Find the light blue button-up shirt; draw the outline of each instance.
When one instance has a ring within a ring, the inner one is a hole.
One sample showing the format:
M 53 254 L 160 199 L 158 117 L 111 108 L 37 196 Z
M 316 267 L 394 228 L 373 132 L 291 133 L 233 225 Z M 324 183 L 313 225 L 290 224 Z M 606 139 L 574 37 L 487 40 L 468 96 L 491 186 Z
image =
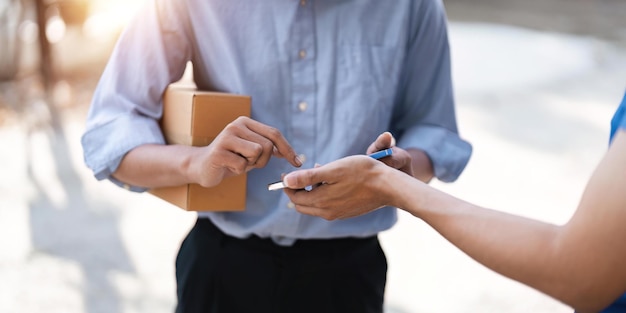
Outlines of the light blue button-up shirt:
M 111 176 L 126 153 L 138 145 L 165 142 L 157 124 L 161 114 L 161 95 L 169 84 L 180 79 L 189 60 L 193 63 L 195 82 L 199 89 L 250 95 L 252 99 L 252 118 L 279 129 L 305 161 L 303 168 L 326 163 L 349 155 L 365 153 L 367 147 L 383 131 L 392 131 L 401 148 L 417 148 L 425 151 L 432 161 L 436 177 L 443 181 L 454 181 L 464 168 L 471 154 L 471 146 L 458 135 L 454 108 L 445 13 L 440 0 L 296 0 L 158 0 L 150 2 L 122 34 L 97 87 L 87 121 L 87 128 L 82 140 L 86 163 L 98 179 L 109 179 L 119 184 Z M 370 236 L 391 227 L 396 221 L 395 209 L 385 208 L 357 218 L 330 222 L 319 218 L 302 215 L 290 208 L 289 199 L 281 192 L 267 191 L 267 185 L 293 169 L 284 159 L 273 158 L 266 167 L 248 172 L 246 212 L 232 213 L 201 213 L 230 235 L 244 237 L 254 234 L 288 245 L 298 239 Z

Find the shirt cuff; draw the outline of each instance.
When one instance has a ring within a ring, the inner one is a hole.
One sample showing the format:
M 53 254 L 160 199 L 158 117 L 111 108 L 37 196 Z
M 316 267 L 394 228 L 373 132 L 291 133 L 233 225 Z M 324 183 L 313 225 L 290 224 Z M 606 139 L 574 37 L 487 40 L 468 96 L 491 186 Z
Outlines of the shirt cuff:
M 466 166 L 470 158 L 472 151 L 472 147 L 470 143 L 460 138 L 458 134 L 440 126 L 422 125 L 408 129 L 398 141 L 398 146 L 404 149 L 413 148 L 419 149 L 425 152 L 432 162 L 435 177 L 441 181 L 446 182 L 452 182 L 457 179 Z
M 123 157 L 131 150 L 138 146 L 146 144 L 166 144 L 157 121 L 151 118 L 133 115 L 135 116 L 121 116 L 106 123 L 90 129 L 82 136 L 81 141 L 83 147 L 85 162 L 87 166 L 93 171 L 95 177 L 99 180 L 108 179 L 117 185 L 129 190 L 137 192 L 144 192 L 147 188 L 125 184 L 110 175 L 116 171 L 120 164 Z

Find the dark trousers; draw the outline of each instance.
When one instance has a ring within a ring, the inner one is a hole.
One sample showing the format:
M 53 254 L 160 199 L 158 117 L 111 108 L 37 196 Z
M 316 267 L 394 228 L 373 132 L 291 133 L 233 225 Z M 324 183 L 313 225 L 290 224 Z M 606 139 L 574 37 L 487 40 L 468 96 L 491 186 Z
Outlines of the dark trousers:
M 269 239 L 262 239 L 255 236 L 245 239 L 238 239 L 224 234 L 207 219 L 200 218 L 183 242 L 176 260 L 176 271 L 178 304 L 176 313 L 310 313 L 382 313 L 387 266 L 385 256 L 376 237 L 360 239 L 302 240 L 290 247 L 278 246 Z

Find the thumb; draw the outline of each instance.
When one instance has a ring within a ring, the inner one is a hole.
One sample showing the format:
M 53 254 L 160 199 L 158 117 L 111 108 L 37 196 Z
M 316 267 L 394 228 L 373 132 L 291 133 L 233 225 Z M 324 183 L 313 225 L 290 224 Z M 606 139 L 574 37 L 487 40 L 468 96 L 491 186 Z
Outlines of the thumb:
M 370 154 L 371 153 L 381 150 L 389 148 L 394 147 L 396 143 L 395 139 L 393 136 L 390 132 L 383 132 L 383 133 L 379 135 L 375 141 L 369 146 L 366 153 Z
M 299 170 L 289 173 L 283 177 L 283 182 L 286 187 L 292 189 L 301 189 L 305 188 L 309 186 L 315 185 L 323 182 L 323 179 L 320 178 L 320 173 L 318 173 L 319 167 L 314 168 L 316 169 Z

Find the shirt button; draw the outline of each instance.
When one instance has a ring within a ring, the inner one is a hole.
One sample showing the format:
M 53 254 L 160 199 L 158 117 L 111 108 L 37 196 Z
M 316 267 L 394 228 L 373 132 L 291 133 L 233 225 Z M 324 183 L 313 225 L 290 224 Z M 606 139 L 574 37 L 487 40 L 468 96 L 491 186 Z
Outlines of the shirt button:
M 298 54 L 298 55 L 300 59 L 304 59 L 306 56 L 307 55 L 306 50 L 302 49 L 304 50 L 300 50 Z
M 306 161 L 306 155 L 302 154 L 298 155 L 298 157 L 302 163 L 305 163 Z
M 306 110 L 308 106 L 307 102 L 303 102 L 305 101 L 301 102 L 298 105 L 299 110 L 303 112 L 304 111 Z
M 301 0 L 300 3 L 301 6 L 305 6 L 306 4 L 306 0 Z
M 295 204 L 293 202 L 289 202 L 288 201 L 287 206 L 289 209 L 293 209 L 295 208 Z

